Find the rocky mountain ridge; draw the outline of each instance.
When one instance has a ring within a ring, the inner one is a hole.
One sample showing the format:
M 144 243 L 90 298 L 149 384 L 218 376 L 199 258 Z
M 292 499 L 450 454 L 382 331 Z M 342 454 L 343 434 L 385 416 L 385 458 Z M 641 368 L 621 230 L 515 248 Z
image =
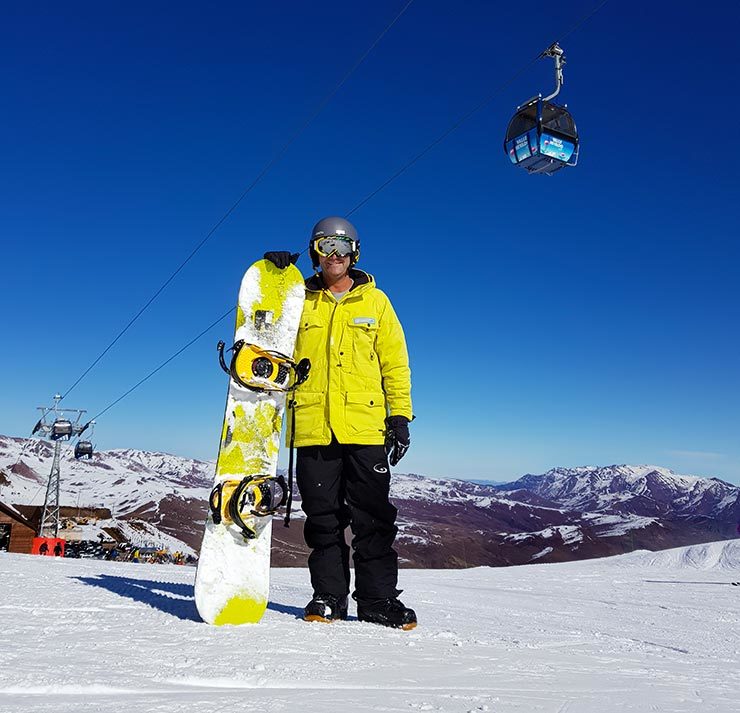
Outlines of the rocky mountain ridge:
M 669 469 L 650 465 L 613 465 L 604 467 L 588 466 L 573 468 L 554 468 L 541 475 L 526 475 L 514 482 L 496 486 L 502 492 L 522 490 L 536 494 L 557 506 L 574 510 L 600 512 L 605 511 L 630 512 L 635 514 L 658 516 L 664 515 L 693 517 L 704 516 L 738 521 L 738 487 L 717 478 L 706 478 L 678 474 Z
M 393 474 L 391 496 L 399 510 L 397 547 L 402 565 L 421 567 L 456 567 L 581 559 L 616 554 L 640 548 L 654 550 L 733 537 L 740 517 L 740 488 L 720 480 L 681 475 L 657 466 L 612 465 L 603 467 L 555 468 L 542 475 L 527 474 L 513 483 L 490 485 L 455 479 L 434 479 L 415 474 Z M 195 550 L 199 547 L 214 463 L 161 453 L 122 448 L 98 453 L 90 460 L 75 461 L 66 445 L 62 463 L 62 500 L 65 505 L 109 507 L 115 520 L 140 521 Z M 0 501 L 7 504 L 41 505 L 54 447 L 49 442 L 0 436 Z M 273 526 L 274 560 L 277 565 L 304 566 L 307 553 L 302 539 L 302 513 L 297 495 L 291 528 L 285 528 L 278 517 Z

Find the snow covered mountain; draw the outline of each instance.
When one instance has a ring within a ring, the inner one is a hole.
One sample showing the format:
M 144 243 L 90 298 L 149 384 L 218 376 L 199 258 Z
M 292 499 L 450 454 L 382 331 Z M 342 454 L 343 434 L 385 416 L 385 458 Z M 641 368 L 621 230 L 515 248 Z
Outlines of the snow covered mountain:
M 692 518 L 705 517 L 737 524 L 740 520 L 740 488 L 716 478 L 704 478 L 678 474 L 669 469 L 648 465 L 633 466 L 625 465 L 612 465 L 604 467 L 555 468 L 542 475 L 526 475 L 515 482 L 498 486 L 499 490 L 506 492 L 524 490 L 542 497 L 559 507 L 580 511 L 627 513 L 651 517 Z
M 452 479 L 433 479 L 413 474 L 394 474 L 391 495 L 399 511 L 398 551 L 404 567 L 456 567 L 564 561 L 624 553 L 636 549 L 661 549 L 733 537 L 740 514 L 740 488 L 718 480 L 678 475 L 666 469 L 648 466 L 611 466 L 603 468 L 556 468 L 542 475 L 527 475 L 513 483 L 495 486 Z M 165 537 L 178 539 L 195 550 L 199 547 L 214 464 L 167 454 L 132 450 L 114 450 L 96 453 L 92 460 L 75 461 L 68 446 L 62 462 L 62 505 L 109 507 L 115 520 L 145 522 Z M 43 441 L 0 436 L 0 500 L 7 505 L 42 505 L 53 452 L 52 445 Z M 302 538 L 302 514 L 298 496 L 290 529 L 284 527 L 281 518 L 275 518 L 273 536 L 275 564 L 285 566 L 304 566 L 307 553 Z
M 121 529 L 123 522 L 143 521 L 151 527 L 144 527 L 147 541 L 160 542 L 174 550 L 198 548 L 205 511 L 204 506 L 212 479 L 212 464 L 167 454 L 125 449 L 96 452 L 92 459 L 74 460 L 72 446 L 64 444 L 61 466 L 61 506 L 82 508 L 108 508 L 114 517 L 107 525 Z M 47 441 L 0 436 L 0 500 L 7 505 L 42 506 L 53 455 L 53 446 Z M 178 541 L 189 547 L 178 548 Z

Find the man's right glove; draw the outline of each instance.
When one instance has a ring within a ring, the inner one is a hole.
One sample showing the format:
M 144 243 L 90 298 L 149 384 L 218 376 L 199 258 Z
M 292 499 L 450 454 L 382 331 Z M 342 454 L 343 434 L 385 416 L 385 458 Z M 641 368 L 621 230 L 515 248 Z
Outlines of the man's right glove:
M 263 257 L 274 264 L 278 268 L 283 269 L 287 268 L 290 264 L 295 264 L 299 257 L 299 253 L 292 254 L 288 251 L 270 251 L 265 253 Z
M 397 415 L 386 418 L 386 427 L 385 446 L 389 459 L 390 466 L 395 466 L 407 452 L 410 446 L 409 420 L 404 416 Z

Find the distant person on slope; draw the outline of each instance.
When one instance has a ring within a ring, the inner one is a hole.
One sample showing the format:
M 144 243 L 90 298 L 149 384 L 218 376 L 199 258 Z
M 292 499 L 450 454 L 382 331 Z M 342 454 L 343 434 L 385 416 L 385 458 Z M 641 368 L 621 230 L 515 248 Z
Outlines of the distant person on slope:
M 303 535 L 311 551 L 308 562 L 314 594 L 304 613 L 305 620 L 326 622 L 347 618 L 347 599 L 350 589 L 349 549 L 344 538 L 345 528 L 351 524 L 357 610 L 359 620 L 410 630 L 416 625 L 416 613 L 398 601 L 398 557 L 394 549 L 396 509 L 389 501 L 390 465 L 396 466 L 410 445 L 408 424 L 412 418 L 410 372 L 404 332 L 387 296 L 376 287 L 372 276 L 354 267 L 359 258 L 360 243 L 354 225 L 340 217 L 320 219 L 312 231 L 309 249 L 314 268 L 322 270 L 306 280 L 306 298 L 296 343 L 295 360 L 307 358 L 312 362 L 309 380 L 295 392 L 295 444 L 297 448 L 297 481 L 306 518 Z M 283 269 L 299 257 L 288 252 L 267 252 L 264 257 Z

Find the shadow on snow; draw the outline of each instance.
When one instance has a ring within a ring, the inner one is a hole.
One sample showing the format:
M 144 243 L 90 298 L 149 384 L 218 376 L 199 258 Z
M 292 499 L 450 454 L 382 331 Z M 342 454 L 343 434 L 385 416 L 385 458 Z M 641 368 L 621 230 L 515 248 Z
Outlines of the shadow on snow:
M 652 583 L 682 584 L 712 585 L 725 585 L 740 586 L 740 582 L 730 581 L 702 581 L 680 580 L 644 580 L 645 582 Z
M 176 618 L 187 621 L 202 622 L 195 606 L 193 584 L 179 583 L 106 575 L 93 576 L 78 576 L 73 579 L 87 585 L 101 588 L 128 599 L 144 604 Z M 303 608 L 270 602 L 268 609 L 300 619 L 303 619 Z
M 302 607 L 297 607 L 273 602 L 269 602 L 267 608 L 273 611 L 292 616 L 298 619 L 303 619 L 304 611 Z
M 193 585 L 184 583 L 176 583 L 115 576 L 101 574 L 94 576 L 80 576 L 71 578 L 84 584 L 105 589 L 120 596 L 146 605 L 182 620 L 200 622 L 201 620 L 196 608 L 193 596 Z

